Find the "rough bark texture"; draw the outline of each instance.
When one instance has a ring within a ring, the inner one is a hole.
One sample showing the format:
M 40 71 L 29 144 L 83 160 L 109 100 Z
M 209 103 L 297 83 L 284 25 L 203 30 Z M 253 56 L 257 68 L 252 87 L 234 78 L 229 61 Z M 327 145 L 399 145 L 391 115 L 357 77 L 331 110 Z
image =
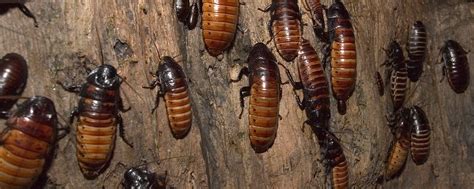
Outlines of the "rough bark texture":
M 10 51 L 20 53 L 27 59 L 30 70 L 29 80 L 24 96 L 43 95 L 53 99 L 60 114 L 65 118 L 78 101 L 77 96 L 66 92 L 56 85 L 56 80 L 77 84 L 84 81 L 86 75 L 83 63 L 92 68 L 101 63 L 101 44 L 105 62 L 116 66 L 128 83 L 122 86 L 122 95 L 132 110 L 123 114 L 127 137 L 134 143 L 135 147 L 130 149 L 121 139 L 117 138 L 114 156 L 108 169 L 96 180 L 85 180 L 79 170 L 75 156 L 74 131 L 59 143 L 53 165 L 49 170 L 47 187 L 74 188 L 118 188 L 125 168 L 149 162 L 148 168 L 159 174 L 168 173 L 169 185 L 181 188 L 324 188 L 327 184 L 318 145 L 309 127 L 300 128 L 306 116 L 297 107 L 290 85 L 284 85 L 280 111 L 282 118 L 275 143 L 270 150 L 262 154 L 255 154 L 248 141 L 246 109 L 242 119 L 238 120 L 239 108 L 239 88 L 247 84 L 246 78 L 242 82 L 229 84 L 245 61 L 252 44 L 269 40 L 267 26 L 270 16 L 256 9 L 266 7 L 271 1 L 247 1 L 241 6 L 240 27 L 245 32 L 238 32 L 233 46 L 220 62 L 205 51 L 200 28 L 188 32 L 178 21 L 173 11 L 172 2 L 163 0 L 115 1 L 76 0 L 72 1 L 34 1 L 26 4 L 38 18 L 39 27 L 35 28 L 31 19 L 26 17 L 17 9 L 12 9 L 0 16 L 0 36 L 2 56 Z M 456 40 L 468 50 L 474 50 L 474 3 L 464 0 L 437 1 L 433 0 L 414 1 L 410 0 L 394 1 L 361 0 L 357 1 L 344 1 L 352 17 L 357 37 L 358 76 L 356 90 L 348 102 L 348 110 L 345 116 L 338 115 L 333 99 L 331 125 L 332 129 L 341 140 L 350 165 L 350 184 L 354 188 L 470 188 L 474 183 L 474 169 L 471 164 L 474 160 L 474 110 L 472 105 L 474 98 L 472 85 L 464 94 L 454 94 L 446 81 L 438 83 L 442 77 L 441 66 L 438 62 L 438 52 L 444 41 L 450 39 Z M 382 50 L 393 38 L 406 45 L 409 26 L 418 19 L 425 23 L 429 39 L 429 50 L 424 72 L 419 82 L 411 85 L 411 92 L 407 105 L 420 104 L 426 112 L 432 125 L 432 146 L 429 160 L 423 166 L 417 166 L 409 159 L 404 171 L 400 177 L 384 183 L 377 183 L 392 139 L 389 130 L 385 125 L 385 113 L 389 95 L 379 98 L 373 78 L 374 71 L 383 71 L 379 66 L 385 59 L 385 54 Z M 193 102 L 193 127 L 186 139 L 178 140 L 173 138 L 168 127 L 163 101 L 155 114 L 151 114 L 156 92 L 141 88 L 153 78 L 148 73 L 157 69 L 160 55 L 178 56 L 190 80 L 190 89 Z M 322 44 L 315 38 L 311 28 L 308 14 L 304 14 L 304 37 L 319 49 Z M 292 64 L 285 63 L 296 77 L 296 67 Z M 468 60 L 474 61 L 474 53 L 468 53 Z M 159 56 L 154 46 L 154 40 L 159 48 Z M 273 42 L 268 45 L 277 53 Z M 329 6 L 331 1 L 325 0 L 324 4 Z M 300 2 L 301 11 L 306 12 Z M 279 61 L 284 61 L 277 55 Z

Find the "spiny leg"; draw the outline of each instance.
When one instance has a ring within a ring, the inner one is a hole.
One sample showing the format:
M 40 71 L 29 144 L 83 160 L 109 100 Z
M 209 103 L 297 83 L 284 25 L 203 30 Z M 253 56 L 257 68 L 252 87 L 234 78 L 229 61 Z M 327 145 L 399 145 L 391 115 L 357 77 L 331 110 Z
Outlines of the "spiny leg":
M 231 83 L 240 81 L 242 79 L 243 75 L 246 75 L 248 78 L 249 72 L 249 71 L 248 67 L 243 67 L 240 71 L 237 79 L 233 80 L 231 79 L 230 81 Z
M 245 106 L 245 102 L 244 98 L 250 96 L 250 87 L 248 86 L 244 87 L 243 86 L 240 90 L 240 103 L 241 111 L 239 115 L 239 119 L 241 119 L 243 113 L 243 109 Z
M 57 84 L 61 86 L 64 90 L 72 93 L 79 93 L 81 89 L 82 86 L 80 85 L 66 85 L 60 81 L 56 81 Z
M 74 107 L 70 114 L 69 119 L 69 124 L 72 124 L 74 122 L 74 118 L 78 118 L 79 116 L 79 109 L 78 107 Z
M 125 132 L 124 127 L 123 120 L 120 114 L 116 114 L 118 115 L 116 117 L 119 129 L 119 135 L 126 144 L 132 148 L 133 148 L 133 144 L 127 140 L 125 136 Z

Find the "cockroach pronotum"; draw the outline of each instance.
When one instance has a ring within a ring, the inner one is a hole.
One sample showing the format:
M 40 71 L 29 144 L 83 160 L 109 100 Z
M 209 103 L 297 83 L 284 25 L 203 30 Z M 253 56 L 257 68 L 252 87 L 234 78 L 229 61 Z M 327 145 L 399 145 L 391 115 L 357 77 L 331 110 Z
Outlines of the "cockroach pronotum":
M 380 96 L 383 96 L 384 94 L 384 84 L 381 74 L 378 72 L 376 72 L 374 77 L 376 86 L 377 86 L 377 90 Z
M 268 6 L 265 10 L 259 9 L 260 10 L 266 12 L 270 11 L 271 15 L 271 18 L 268 24 L 268 28 L 271 38 L 274 39 L 277 49 L 282 58 L 287 61 L 291 61 L 297 57 L 299 44 L 302 36 L 302 31 L 301 14 L 298 5 L 297 0 L 272 0 L 272 4 Z
M 71 113 L 70 120 L 71 124 L 76 116 L 77 120 L 76 127 L 76 154 L 81 171 L 86 179 L 94 179 L 103 171 L 108 163 L 111 159 L 115 145 L 116 131 L 118 124 L 120 136 L 126 144 L 132 147 L 132 145 L 124 136 L 123 122 L 119 111 L 124 112 L 128 110 L 124 108 L 120 94 L 120 86 L 123 80 L 117 73 L 117 71 L 113 66 L 106 64 L 102 64 L 88 74 L 87 78 L 87 82 L 82 85 L 73 85 L 67 86 L 59 81 L 57 83 L 61 85 L 66 91 L 78 93 L 80 97 L 78 105 Z
M 124 174 L 124 180 L 122 184 L 125 189 L 153 189 L 158 187 L 157 178 L 156 179 L 156 174 L 151 172 L 146 169 L 133 167 L 133 168 L 128 169 Z
M 390 67 L 390 70 L 399 70 L 403 68 L 406 68 L 405 59 L 402 48 L 401 47 L 397 41 L 393 40 L 394 41 L 391 41 L 388 47 L 388 50 L 385 50 L 387 58 L 387 60 L 381 65 L 384 65 Z
M 312 128 L 316 135 L 318 139 L 323 156 L 324 162 L 326 162 L 326 172 L 331 175 L 331 182 L 332 188 L 338 189 L 342 189 L 349 188 L 349 170 L 347 161 L 342 148 L 337 137 L 326 128 L 318 127 L 312 127 Z
M 427 36 L 426 32 L 425 27 L 421 21 L 416 21 L 412 27 L 410 33 L 407 47 L 408 57 L 407 66 L 408 74 L 408 78 L 413 82 L 417 82 L 423 71 L 423 63 L 425 59 L 427 47 Z
M 0 188 L 28 188 L 32 186 L 43 171 L 52 157 L 57 140 L 63 137 L 65 133 L 59 134 L 60 130 L 65 129 L 59 127 L 56 110 L 52 101 L 46 97 L 34 96 L 19 105 L 17 110 L 9 117 L 6 123 L 7 127 L 1 134 L 0 149 Z
M 387 59 L 384 63 L 384 65 L 389 66 L 390 80 L 391 88 L 390 92 L 393 105 L 394 111 L 396 111 L 401 108 L 405 100 L 406 93 L 408 85 L 408 75 L 402 48 L 400 46 L 397 41 L 393 41 L 389 44 L 389 48 L 390 49 L 386 50 L 387 55 Z
M 203 40 L 208 51 L 210 55 L 216 57 L 224 52 L 232 44 L 237 28 L 238 19 L 239 15 L 239 0 L 203 0 L 202 11 L 202 28 Z
M 411 145 L 410 149 L 411 153 L 411 157 L 415 164 L 418 165 L 424 164 L 427 160 L 429 156 L 430 148 L 430 135 L 431 129 L 427 117 L 425 113 L 421 108 L 417 106 L 412 106 L 409 111 L 410 115 L 406 115 L 409 117 L 411 126 Z
M 189 30 L 193 30 L 196 26 L 198 21 L 199 14 L 199 10 L 197 2 L 197 0 L 191 5 L 190 10 L 189 17 L 187 21 L 187 26 Z
M 390 151 L 388 156 L 386 168 L 384 176 L 385 176 L 385 179 L 390 179 L 397 175 L 401 171 L 405 164 L 410 148 L 411 132 L 409 120 L 406 111 L 410 111 L 404 108 L 402 111 L 400 120 L 399 120 L 395 129 L 394 140 L 391 147 L 390 146 Z
M 313 29 L 315 34 L 321 41 L 326 42 L 328 41 L 325 31 L 324 11 L 325 7 L 321 4 L 320 0 L 304 0 L 305 5 L 309 10 L 311 14 L 312 17 L 311 17 L 313 25 Z
M 14 53 L 9 53 L 4 56 L 0 61 L 0 96 L 17 96 L 21 94 L 25 88 L 27 82 L 28 74 L 28 69 L 26 61 L 21 55 Z M 18 99 L 13 98 L 9 99 L 0 99 L 0 118 L 6 118 L 9 110 L 13 107 L 17 100 Z
M 191 10 L 189 0 L 175 0 L 174 3 L 175 10 L 178 20 L 183 23 L 187 24 L 188 20 L 189 19 Z
M 16 8 L 20 9 L 21 12 L 28 17 L 32 19 L 33 19 L 35 28 L 36 27 L 38 27 L 38 23 L 35 16 L 31 13 L 31 11 L 23 4 L 27 1 L 25 0 L 22 1 L 20 0 L 16 2 L 18 3 L 3 3 L 5 2 L 0 3 L 0 14 L 4 14 L 4 13 L 8 12 L 9 9 Z
M 466 56 L 467 52 L 462 48 L 460 44 L 453 40 L 447 40 L 441 50 L 440 50 L 443 63 L 444 61 L 443 70 L 443 78 L 447 76 L 449 84 L 453 90 L 457 93 L 462 93 L 468 88 L 470 79 L 470 73 L 469 64 Z
M 325 76 L 324 71 L 316 51 L 307 40 L 302 40 L 298 53 L 299 54 L 298 61 L 298 69 L 301 82 L 295 82 L 288 69 L 285 69 L 289 79 L 295 90 L 302 89 L 304 96 L 303 101 L 295 94 L 300 109 L 305 109 L 308 120 L 304 122 L 312 126 L 317 126 L 325 128 L 328 128 L 328 121 L 331 115 L 330 110 L 330 104 L 328 82 Z
M 191 101 L 188 89 L 187 78 L 181 66 L 172 58 L 168 56 L 163 57 L 158 69 L 153 76 L 156 77 L 149 85 L 144 87 L 145 88 L 153 89 L 157 86 L 159 86 L 159 90 L 156 98 L 154 110 L 159 106 L 159 97 L 164 97 L 164 99 L 167 111 L 169 124 L 171 130 L 174 137 L 178 139 L 184 138 L 191 129 L 192 121 L 192 114 Z
M 333 94 L 337 101 L 338 112 L 343 115 L 346 113 L 346 102 L 352 94 L 354 90 L 356 82 L 357 74 L 356 52 L 355 37 L 349 14 L 343 4 L 338 0 L 336 0 L 330 7 L 327 14 L 328 21 L 329 41 L 329 45 L 326 47 L 325 52 L 324 61 L 326 62 L 330 56 L 331 74 L 331 83 Z
M 265 44 L 261 43 L 257 43 L 253 47 L 250 53 L 247 61 L 250 67 L 244 67 L 240 72 L 237 80 L 231 80 L 231 82 L 236 82 L 241 80 L 243 75 L 247 75 L 249 79 L 249 85 L 240 89 L 240 105 L 242 109 L 239 118 L 242 116 L 244 105 L 244 98 L 250 95 L 250 105 L 248 109 L 249 131 L 249 136 L 252 147 L 257 153 L 261 153 L 267 151 L 273 143 L 276 137 L 279 118 L 279 104 L 281 96 L 281 90 L 280 86 L 281 82 L 277 62 L 275 57 Z

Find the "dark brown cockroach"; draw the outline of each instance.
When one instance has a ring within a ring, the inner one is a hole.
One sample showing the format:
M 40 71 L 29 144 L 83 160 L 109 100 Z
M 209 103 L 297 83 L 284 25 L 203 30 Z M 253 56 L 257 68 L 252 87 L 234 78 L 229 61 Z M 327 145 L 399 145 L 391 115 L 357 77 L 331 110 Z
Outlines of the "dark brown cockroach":
M 193 30 L 196 26 L 198 21 L 199 11 L 197 1 L 195 1 L 190 8 L 190 13 L 189 17 L 187 21 L 187 26 L 189 30 Z
M 154 189 L 158 187 L 157 179 L 155 174 L 144 168 L 137 167 L 133 167 L 129 169 L 124 173 L 124 179 L 122 183 L 123 187 L 126 189 Z
M 419 106 L 414 106 L 410 108 L 408 117 L 410 118 L 411 130 L 411 147 L 410 149 L 411 153 L 411 157 L 415 164 L 418 165 L 424 164 L 427 160 L 429 156 L 430 148 L 430 135 L 431 129 L 427 117 L 425 113 Z
M 268 6 L 265 10 L 259 9 L 260 10 L 266 12 L 270 11 L 271 15 L 271 18 L 268 24 L 268 29 L 271 37 L 274 41 L 278 51 L 282 58 L 287 61 L 291 61 L 297 57 L 299 44 L 302 36 L 302 32 L 301 14 L 298 5 L 297 0 L 272 0 L 272 4 Z
M 0 96 L 18 96 L 22 93 L 25 88 L 27 82 L 28 74 L 28 69 L 26 61 L 21 55 L 14 53 L 9 53 L 4 56 L 0 61 Z M 6 118 L 9 111 L 17 101 L 14 97 L 9 99 L 0 99 L 0 118 Z
M 326 173 L 331 176 L 331 182 L 332 188 L 337 189 L 344 189 L 349 188 L 349 170 L 347 161 L 342 148 L 337 137 L 331 132 L 327 128 L 315 127 L 313 126 L 312 128 L 316 135 L 318 139 L 323 156 L 323 159 L 326 165 Z
M 54 153 L 54 148 L 58 139 L 65 135 L 60 136 L 59 131 L 63 129 L 59 127 L 56 110 L 52 101 L 46 97 L 36 96 L 27 100 L 18 106 L 18 108 L 8 119 L 6 123 L 7 127 L 1 134 L 0 149 L 0 188 L 28 188 L 32 186 L 49 163 Z
M 257 153 L 262 153 L 269 149 L 275 140 L 277 132 L 279 117 L 279 104 L 281 97 L 281 90 L 280 85 L 281 83 L 279 71 L 276 59 L 266 45 L 262 43 L 258 43 L 253 46 L 247 61 L 250 67 L 244 67 L 241 71 L 237 80 L 231 80 L 231 82 L 236 82 L 241 80 L 243 75 L 247 75 L 249 78 L 249 85 L 240 89 L 240 100 L 242 110 L 238 118 L 241 118 L 244 106 L 244 98 L 250 96 L 249 108 L 248 109 L 249 131 L 249 136 L 252 147 Z
M 425 59 L 427 47 L 427 36 L 426 32 L 425 27 L 421 21 L 416 21 L 412 27 L 409 36 L 407 48 L 408 56 L 407 66 L 408 74 L 409 79 L 413 82 L 417 82 L 423 71 L 423 63 Z
M 469 64 L 467 59 L 466 52 L 461 46 L 460 44 L 453 40 L 447 40 L 441 50 L 442 62 L 444 62 L 443 69 L 443 78 L 447 76 L 449 84 L 453 90 L 457 93 L 462 93 L 466 90 L 469 85 L 470 77 L 470 73 Z
M 94 179 L 103 171 L 110 161 L 114 150 L 117 124 L 119 128 L 119 134 L 126 144 L 132 147 L 131 143 L 125 139 L 124 134 L 123 122 L 119 111 L 124 112 L 128 110 L 124 108 L 120 94 L 120 86 L 123 80 L 117 73 L 117 71 L 113 66 L 106 64 L 102 64 L 88 74 L 87 82 L 81 85 L 67 86 L 58 81 L 58 82 L 66 91 L 78 93 L 80 97 L 78 105 L 71 113 L 70 119 L 70 123 L 73 123 L 75 117 L 77 118 L 76 122 L 76 153 L 81 171 L 86 179 Z
M 330 7 L 327 14 L 328 22 L 329 40 L 329 44 L 324 51 L 325 56 L 324 61 L 327 62 L 330 57 L 331 73 L 331 83 L 333 94 L 337 101 L 338 112 L 343 115 L 346 113 L 346 102 L 352 94 L 355 87 L 357 74 L 357 70 L 355 37 L 349 14 L 343 4 L 338 0 L 336 0 Z
M 146 88 L 153 89 L 157 86 L 159 86 L 159 90 L 156 97 L 155 106 L 152 111 L 154 112 L 159 105 L 160 96 L 164 98 L 168 116 L 169 125 L 173 135 L 175 138 L 180 139 L 184 138 L 191 129 L 192 121 L 192 114 L 191 101 L 188 89 L 187 78 L 181 66 L 172 58 L 168 56 L 163 57 L 158 69 L 154 75 L 156 78 L 151 82 L 149 86 L 143 87 Z
M 390 147 L 390 151 L 388 156 L 386 168 L 384 176 L 385 176 L 385 179 L 390 179 L 400 173 L 405 164 L 410 148 L 411 132 L 411 128 L 409 123 L 409 119 L 406 115 L 410 114 L 405 112 L 410 110 L 404 108 L 402 110 L 401 117 L 399 120 L 395 129 L 394 141 L 392 142 L 392 146 Z
M 239 13 L 239 0 L 203 0 L 202 11 L 202 28 L 203 40 L 208 51 L 210 55 L 216 57 L 224 52 L 232 44 L 237 28 L 238 19 Z
M 384 84 L 381 74 L 377 71 L 375 74 L 374 78 L 376 86 L 377 86 L 377 89 L 380 96 L 383 96 L 384 94 Z
M 20 0 L 16 2 L 18 3 L 0 3 L 0 15 L 5 13 L 9 11 L 9 10 L 13 8 L 17 8 L 21 10 L 24 15 L 32 19 L 33 19 L 35 28 L 36 27 L 38 27 L 38 23 L 35 16 L 31 13 L 31 11 L 23 4 L 26 3 L 26 0 Z
M 295 90 L 303 89 L 304 98 L 302 102 L 299 97 L 295 93 L 297 102 L 301 110 L 305 109 L 307 118 L 309 119 L 304 122 L 312 126 L 317 126 L 325 128 L 329 127 L 328 122 L 331 116 L 330 109 L 330 104 L 328 82 L 325 76 L 324 71 L 316 51 L 307 40 L 302 40 L 298 53 L 299 54 L 298 61 L 298 69 L 301 82 L 295 82 L 288 69 L 283 66 L 289 79 Z
M 327 36 L 325 32 L 324 10 L 325 9 L 324 5 L 321 4 L 320 0 L 305 0 L 304 2 L 306 7 L 308 8 L 311 14 L 311 17 L 313 25 L 313 29 L 315 34 L 321 41 L 326 42 L 328 41 Z
M 408 85 L 408 76 L 407 69 L 404 56 L 403 51 L 398 42 L 393 41 L 389 45 L 389 49 L 385 51 L 387 55 L 387 60 L 382 64 L 388 66 L 389 66 L 390 82 L 391 88 L 390 92 L 393 105 L 394 111 L 396 111 L 401 108 L 405 100 L 406 93 Z
M 391 41 L 388 47 L 388 50 L 385 50 L 387 58 L 383 64 L 381 64 L 390 67 L 390 70 L 393 71 L 393 70 L 397 71 L 404 68 L 406 69 L 405 58 L 403 54 L 403 51 L 401 47 L 397 41 L 393 40 L 394 41 Z
M 190 15 L 191 10 L 189 0 L 175 0 L 174 3 L 174 4 L 176 15 L 179 21 L 186 24 Z

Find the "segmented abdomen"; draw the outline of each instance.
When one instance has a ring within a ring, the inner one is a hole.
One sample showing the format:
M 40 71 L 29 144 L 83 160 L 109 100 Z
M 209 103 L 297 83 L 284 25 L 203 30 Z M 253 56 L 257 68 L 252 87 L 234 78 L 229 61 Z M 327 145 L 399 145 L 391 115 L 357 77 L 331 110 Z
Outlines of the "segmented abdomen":
M 354 89 L 356 82 L 356 74 L 357 76 L 356 67 L 357 67 L 356 60 L 356 53 L 355 38 L 352 27 L 335 27 L 334 33 L 335 37 L 332 42 L 331 47 L 331 79 L 332 89 L 334 97 L 338 100 L 338 110 L 341 114 L 345 114 L 345 102 L 351 95 Z M 342 26 L 346 25 L 350 25 L 349 20 L 340 20 L 337 22 L 342 22 Z
M 249 122 L 249 135 L 252 147 L 258 153 L 266 151 L 273 143 L 275 139 L 277 131 L 278 124 L 279 106 L 279 98 L 280 94 L 279 81 L 275 80 L 257 80 L 251 85 L 250 98 L 249 114 L 248 118 Z
M 338 164 L 333 167 L 331 171 L 332 179 L 332 185 L 334 189 L 342 189 L 349 188 L 349 176 L 348 165 L 345 157 L 343 153 L 342 153 L 337 157 L 335 157 L 335 161 L 339 162 Z
M 296 1 L 289 1 L 286 3 L 278 3 L 276 7 L 272 16 L 272 19 L 274 19 L 272 26 L 272 30 L 274 37 L 275 44 L 279 53 L 285 61 L 291 61 L 297 57 L 298 53 L 298 49 L 301 36 L 301 25 L 299 9 Z
M 425 124 L 422 125 L 418 124 L 414 124 L 415 129 L 414 127 L 412 130 L 411 137 L 411 154 L 412 160 L 416 163 L 414 164 L 420 165 L 426 162 L 429 156 L 430 148 L 430 130 L 429 125 Z
M 467 54 L 458 52 L 457 54 L 453 56 L 449 56 L 449 59 L 444 61 L 447 61 L 446 66 L 448 81 L 452 89 L 457 93 L 462 93 L 466 90 L 469 85 L 470 75 L 469 70 L 470 72 L 469 67 L 466 55 Z
M 410 80 L 414 82 L 418 80 L 423 70 L 423 62 L 425 58 L 426 51 L 427 45 L 427 37 L 425 28 L 423 24 L 418 20 L 412 27 L 409 38 L 407 50 L 408 52 L 408 60 L 407 64 L 408 76 Z
M 231 44 L 233 40 L 237 28 L 239 9 L 239 0 L 203 0 L 202 11 L 202 25 L 203 39 L 208 51 L 210 55 L 215 56 L 222 54 L 224 50 L 228 48 Z
M 3 57 L 0 61 L 0 96 L 13 96 L 20 95 L 23 91 L 27 82 L 28 70 L 27 66 L 26 61 L 21 55 L 14 53 L 9 53 Z M 11 109 L 17 100 L 7 99 L 0 99 L 0 111 L 7 111 Z M 0 115 L 0 117 L 6 118 L 5 115 Z
M 176 86 L 182 86 L 172 89 L 165 94 L 165 102 L 168 116 L 169 124 L 170 128 L 174 137 L 179 139 L 184 138 L 189 131 L 191 127 L 192 123 L 192 116 L 190 100 L 189 95 L 186 84 L 184 79 L 175 79 L 175 83 L 183 83 L 182 85 L 178 84 Z
M 403 67 L 398 70 L 393 70 L 391 73 L 391 96 L 393 104 L 394 109 L 395 111 L 402 107 L 403 103 L 404 103 L 407 87 L 407 80 L 408 80 L 406 67 L 403 66 Z
M 384 85 L 383 80 L 379 72 L 376 72 L 374 77 L 377 88 L 377 90 L 380 96 L 383 96 L 384 94 Z
M 9 130 L 1 137 L 0 156 L 0 188 L 29 188 L 36 180 L 43 170 L 45 158 L 49 156 L 50 149 L 54 139 L 54 134 L 53 127 L 36 122 L 28 118 L 20 117 L 11 117 L 7 123 Z
M 408 155 L 408 152 L 410 148 L 410 140 L 409 138 L 401 137 L 402 138 L 398 139 L 392 147 L 389 156 L 387 163 L 387 165 L 385 175 L 386 178 L 391 178 L 394 176 L 401 170 L 405 163 Z
M 316 35 L 319 39 L 323 41 L 327 41 L 327 38 L 324 33 L 325 28 L 324 15 L 323 11 L 323 7 L 320 2 L 320 0 L 305 0 L 306 5 L 309 9 L 311 13 L 313 25 L 313 28 Z

